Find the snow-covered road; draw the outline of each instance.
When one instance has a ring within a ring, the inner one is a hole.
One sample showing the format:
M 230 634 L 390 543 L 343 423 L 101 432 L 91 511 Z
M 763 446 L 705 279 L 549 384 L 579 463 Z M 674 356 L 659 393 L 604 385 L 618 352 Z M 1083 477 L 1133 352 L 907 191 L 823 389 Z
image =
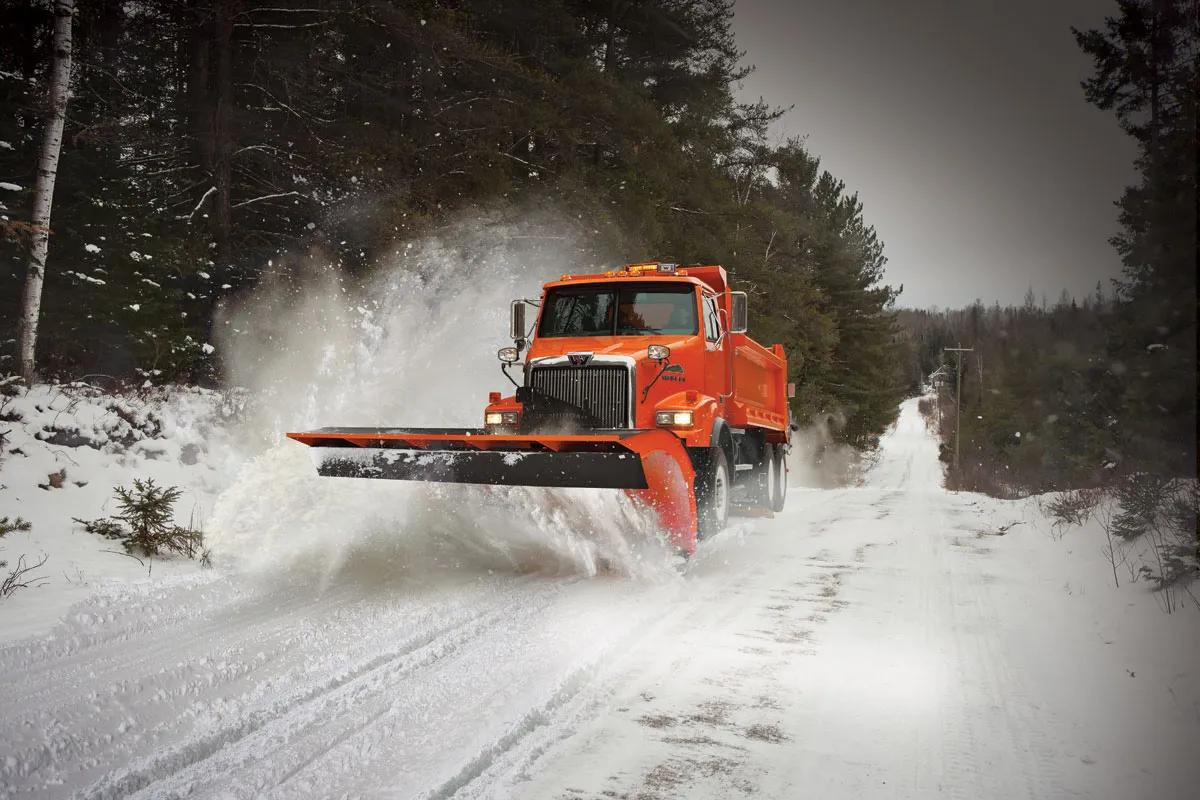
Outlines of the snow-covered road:
M 101 595 L 76 607 L 51 634 L 0 648 L 0 795 L 19 797 L 250 797 L 541 798 L 1186 797 L 1200 784 L 1200 628 L 1196 613 L 1165 615 L 1144 599 L 1108 589 L 1091 543 L 1072 550 L 1049 534 L 1035 506 L 942 491 L 935 442 L 909 400 L 862 488 L 793 492 L 785 514 L 746 521 L 703 547 L 684 576 L 666 581 L 460 572 L 425 582 L 391 582 L 386 569 L 321 584 L 295 579 L 248 582 L 230 574 Z

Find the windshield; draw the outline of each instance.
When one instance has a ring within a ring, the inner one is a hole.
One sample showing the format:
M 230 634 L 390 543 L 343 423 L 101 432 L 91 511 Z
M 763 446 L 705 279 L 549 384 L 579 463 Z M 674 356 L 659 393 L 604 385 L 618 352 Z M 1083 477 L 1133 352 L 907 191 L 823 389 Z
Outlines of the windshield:
M 627 336 L 665 334 L 694 334 L 698 331 L 695 291 L 692 286 L 665 286 L 644 285 L 615 287 L 594 286 L 562 287 L 550 290 L 546 298 L 538 335 L 545 337 L 603 336 Z

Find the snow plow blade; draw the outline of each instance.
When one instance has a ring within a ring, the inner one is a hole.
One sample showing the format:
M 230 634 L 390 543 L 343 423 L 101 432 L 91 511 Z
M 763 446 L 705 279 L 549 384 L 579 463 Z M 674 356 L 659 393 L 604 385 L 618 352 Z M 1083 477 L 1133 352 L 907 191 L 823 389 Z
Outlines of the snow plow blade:
M 693 466 L 682 443 L 674 434 L 661 430 L 618 430 L 576 435 L 492 434 L 480 429 L 321 428 L 313 431 L 288 433 L 287 437 L 321 451 L 316 461 L 318 474 L 329 477 L 364 478 L 468 484 L 621 489 L 656 512 L 662 529 L 676 546 L 688 554 L 694 551 L 697 529 Z

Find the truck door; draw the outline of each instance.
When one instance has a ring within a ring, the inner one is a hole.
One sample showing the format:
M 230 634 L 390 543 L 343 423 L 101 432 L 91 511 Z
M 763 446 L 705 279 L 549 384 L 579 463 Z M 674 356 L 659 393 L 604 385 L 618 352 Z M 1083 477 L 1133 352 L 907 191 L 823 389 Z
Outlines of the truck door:
M 705 364 L 705 386 L 708 393 L 724 398 L 729 391 L 728 372 L 728 359 L 724 349 L 723 331 L 715 297 L 705 294 L 702 299 L 702 310 L 706 343 Z

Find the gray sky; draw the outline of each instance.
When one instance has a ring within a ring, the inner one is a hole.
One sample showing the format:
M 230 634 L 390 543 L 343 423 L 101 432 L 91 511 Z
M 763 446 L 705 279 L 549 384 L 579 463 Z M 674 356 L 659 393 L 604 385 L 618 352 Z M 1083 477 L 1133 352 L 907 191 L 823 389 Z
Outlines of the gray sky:
M 741 99 L 796 106 L 773 130 L 776 137 L 804 136 L 810 150 L 864 202 L 866 217 L 886 243 L 888 283 L 905 285 L 899 306 L 962 306 L 976 299 L 1019 304 L 1029 286 L 1053 302 L 1063 288 L 1080 297 L 1119 272 L 1120 261 L 1106 240 L 1118 230 L 1115 201 L 1133 177 L 1134 146 L 1118 128 L 1114 117 L 1085 103 L 1079 82 L 1090 74 L 1090 61 L 1076 46 L 1069 27 L 1098 27 L 1116 5 L 1110 0 L 736 0 L 734 28 L 747 62 L 758 67 L 742 86 Z

